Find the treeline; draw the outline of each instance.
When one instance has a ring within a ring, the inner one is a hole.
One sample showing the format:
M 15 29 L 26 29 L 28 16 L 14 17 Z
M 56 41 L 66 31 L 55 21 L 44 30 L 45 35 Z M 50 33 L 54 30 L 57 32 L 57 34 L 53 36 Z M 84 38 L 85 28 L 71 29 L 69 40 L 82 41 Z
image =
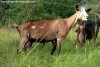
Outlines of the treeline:
M 59 18 L 63 18 L 68 17 L 74 13 L 75 11 L 75 6 L 78 1 L 79 3 L 83 1 L 80 0 L 34 0 L 28 3 L 15 2 L 11 3 L 9 3 L 11 2 L 7 3 L 7 0 L 2 0 L 6 2 L 2 2 L 1 0 L 0 5 L 0 26 L 9 26 L 13 23 L 15 23 L 19 24 L 23 23 L 27 21 L 34 20 L 46 19 Z M 87 4 L 90 8 L 91 7 L 91 3 L 90 5 L 89 0 L 84 1 L 85 2 L 81 3 L 82 4 L 85 3 L 84 4 L 89 3 Z M 14 1 L 16 0 L 12 0 Z

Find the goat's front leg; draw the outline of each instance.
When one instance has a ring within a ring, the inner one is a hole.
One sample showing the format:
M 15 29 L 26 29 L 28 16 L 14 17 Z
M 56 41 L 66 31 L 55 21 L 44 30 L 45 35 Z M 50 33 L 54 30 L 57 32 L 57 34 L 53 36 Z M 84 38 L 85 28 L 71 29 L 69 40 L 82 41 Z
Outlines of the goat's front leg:
M 24 50 L 27 50 L 27 48 L 31 48 L 32 46 L 33 41 L 29 40 L 28 40 L 26 44 L 24 46 Z
M 60 38 L 57 38 L 57 48 L 56 46 L 57 49 L 57 53 L 59 56 L 61 49 L 62 37 L 58 37 Z
M 17 53 L 19 53 L 23 50 L 21 49 L 24 49 L 26 44 L 27 44 L 28 38 L 27 37 L 23 37 L 22 39 L 21 37 L 21 41 L 18 49 L 17 48 Z
M 53 40 L 55 41 L 52 41 L 52 45 L 53 47 L 51 53 L 51 55 L 53 55 L 55 50 L 56 50 L 57 42 L 57 40 Z

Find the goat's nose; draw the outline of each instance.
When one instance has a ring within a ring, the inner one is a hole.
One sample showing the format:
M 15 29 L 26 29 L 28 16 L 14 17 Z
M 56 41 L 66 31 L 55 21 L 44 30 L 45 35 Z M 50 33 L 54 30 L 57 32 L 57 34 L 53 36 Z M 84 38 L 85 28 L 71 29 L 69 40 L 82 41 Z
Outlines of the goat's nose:
M 86 18 L 89 19 L 89 17 Z

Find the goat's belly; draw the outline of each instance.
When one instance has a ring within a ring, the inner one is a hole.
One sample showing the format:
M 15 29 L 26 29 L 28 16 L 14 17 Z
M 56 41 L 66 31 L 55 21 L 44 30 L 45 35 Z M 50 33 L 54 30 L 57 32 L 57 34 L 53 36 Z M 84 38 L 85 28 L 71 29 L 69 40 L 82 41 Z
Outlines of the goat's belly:
M 54 33 L 48 32 L 42 32 L 38 33 L 31 33 L 31 38 L 36 39 L 43 40 L 41 39 L 47 40 L 51 40 L 56 39 L 56 35 Z
M 51 40 L 39 39 L 35 39 L 31 38 L 31 41 L 34 42 L 44 43 L 48 42 L 52 42 L 56 39 Z

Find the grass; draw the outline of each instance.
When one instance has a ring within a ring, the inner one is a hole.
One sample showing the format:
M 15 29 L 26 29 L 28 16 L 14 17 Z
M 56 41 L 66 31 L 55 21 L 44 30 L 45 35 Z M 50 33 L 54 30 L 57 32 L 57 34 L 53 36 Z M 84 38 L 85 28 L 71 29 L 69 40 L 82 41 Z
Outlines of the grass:
M 23 53 L 23 51 L 21 54 L 17 54 L 16 51 L 17 48 L 19 44 L 19 35 L 17 31 L 13 29 L 6 29 L 2 28 L 4 29 L 0 29 L 0 67 L 100 67 L 100 42 L 99 38 L 100 40 L 100 35 L 98 36 L 96 44 L 98 46 L 95 48 L 93 47 L 93 43 L 92 41 L 90 42 L 87 41 L 85 45 L 82 48 L 78 46 L 78 48 L 76 48 L 76 44 L 77 44 L 75 40 L 76 39 L 76 35 L 74 31 L 72 29 L 69 35 L 67 37 L 63 42 L 62 45 L 62 49 L 59 57 L 55 55 L 51 56 L 50 54 L 52 45 L 49 45 L 52 43 L 46 43 L 46 45 L 41 44 L 37 43 L 33 44 L 32 49 L 28 50 L 27 53 Z

